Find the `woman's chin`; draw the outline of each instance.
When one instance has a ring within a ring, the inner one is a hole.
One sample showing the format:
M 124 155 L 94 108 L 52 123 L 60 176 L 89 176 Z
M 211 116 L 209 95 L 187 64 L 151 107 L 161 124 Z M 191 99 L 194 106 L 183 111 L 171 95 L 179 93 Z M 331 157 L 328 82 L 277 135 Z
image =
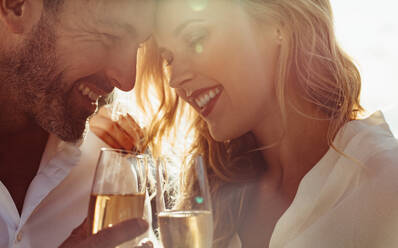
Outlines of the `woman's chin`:
M 214 130 L 210 127 L 209 126 L 209 131 L 211 136 L 215 141 L 219 142 L 223 142 L 229 140 L 228 135 L 224 132 L 219 131 L 221 130 Z
M 209 129 L 211 137 L 216 141 L 219 142 L 223 142 L 237 138 L 243 135 L 245 133 L 238 132 L 240 133 L 227 132 L 230 131 L 225 128 L 221 130 L 214 130 L 210 127 Z

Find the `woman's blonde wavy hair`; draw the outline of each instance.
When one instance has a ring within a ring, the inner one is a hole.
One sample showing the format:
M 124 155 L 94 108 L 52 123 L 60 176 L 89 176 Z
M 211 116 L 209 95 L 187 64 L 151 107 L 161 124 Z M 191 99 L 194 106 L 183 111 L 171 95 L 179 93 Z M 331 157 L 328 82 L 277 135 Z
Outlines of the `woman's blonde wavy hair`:
M 358 113 L 362 111 L 359 99 L 361 84 L 360 74 L 353 62 L 343 51 L 337 43 L 334 32 L 332 10 L 329 0 L 224 0 L 234 1 L 247 11 L 250 16 L 261 22 L 272 22 L 280 26 L 283 39 L 278 60 L 275 91 L 279 104 L 280 111 L 285 121 L 287 107 L 291 107 L 309 118 L 316 118 L 301 111 L 287 96 L 288 89 L 299 89 L 299 96 L 319 109 L 329 121 L 328 140 L 330 147 L 339 128 L 347 122 L 357 118 Z M 207 163 L 214 212 L 215 234 L 213 247 L 222 248 L 227 246 L 245 217 L 245 209 L 253 184 L 266 168 L 266 164 L 259 151 L 253 151 L 258 148 L 253 135 L 248 133 L 236 139 L 218 143 L 211 137 L 207 126 L 197 113 L 178 97 L 168 85 L 168 77 L 164 62 L 157 47 L 156 41 L 152 39 L 140 49 L 138 77 L 136 88 L 138 105 L 145 111 L 154 115 L 151 124 L 147 131 L 146 143 L 156 156 L 162 154 L 162 148 L 159 141 L 167 138 L 171 140 L 181 134 L 179 127 L 182 122 L 189 125 L 188 131 L 193 139 L 185 139 L 184 148 L 191 156 L 187 156 L 181 169 L 185 177 L 190 177 L 192 155 L 201 154 Z M 179 189 L 180 196 L 188 196 L 195 191 L 195 185 L 181 185 Z M 156 107 L 151 103 L 150 91 L 160 100 Z M 177 198 L 177 204 L 184 204 L 184 197 Z

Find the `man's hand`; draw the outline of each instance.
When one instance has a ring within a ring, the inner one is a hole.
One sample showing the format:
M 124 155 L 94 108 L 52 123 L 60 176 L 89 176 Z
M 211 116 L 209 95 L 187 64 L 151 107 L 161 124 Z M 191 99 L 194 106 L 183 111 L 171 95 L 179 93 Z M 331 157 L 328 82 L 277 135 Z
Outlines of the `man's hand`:
M 83 224 L 76 228 L 69 237 L 59 248 L 113 248 L 123 243 L 133 239 L 144 233 L 148 228 L 148 224 L 144 220 L 140 219 L 134 219 L 125 221 L 111 227 L 103 230 L 93 235 L 90 234 L 90 230 L 89 225 L 87 219 L 82 223 Z

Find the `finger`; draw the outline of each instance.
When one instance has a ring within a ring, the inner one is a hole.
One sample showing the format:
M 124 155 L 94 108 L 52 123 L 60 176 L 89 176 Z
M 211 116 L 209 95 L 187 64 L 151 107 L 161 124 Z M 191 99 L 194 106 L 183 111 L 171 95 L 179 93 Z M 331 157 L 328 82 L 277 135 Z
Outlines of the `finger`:
M 91 118 L 90 123 L 90 127 L 94 127 L 99 128 L 106 130 L 109 130 L 114 122 L 110 117 L 101 115 L 95 115 L 95 116 Z
M 127 119 L 127 116 L 121 116 L 118 121 L 119 126 L 128 134 L 133 141 L 134 143 L 134 145 L 136 148 L 140 140 L 140 131 L 136 131 L 138 130 L 132 125 L 131 124 L 130 120 Z
M 89 119 L 89 123 L 90 129 L 95 128 L 101 129 L 105 129 L 106 128 L 106 124 L 105 120 L 107 120 L 111 121 L 111 116 L 106 113 L 108 108 L 102 107 L 99 112 L 94 115 Z
M 119 124 L 106 117 L 101 116 L 97 116 L 95 121 L 92 122 L 91 128 L 97 129 L 96 132 L 100 135 L 102 135 L 100 137 L 110 141 L 113 139 L 114 143 L 120 144 L 120 148 L 126 149 L 127 150 L 131 150 L 134 146 L 134 141 Z M 109 136 L 113 138 L 111 140 Z
M 139 126 L 131 115 L 127 113 L 127 115 L 123 118 L 126 120 L 131 131 L 134 135 L 134 137 L 133 137 L 136 142 L 136 146 L 138 150 L 142 150 L 141 144 L 142 146 L 142 140 L 144 136 L 144 134 L 143 129 Z
M 87 217 L 82 223 L 81 225 L 74 229 L 67 240 L 63 242 L 63 244 L 59 247 L 70 247 L 74 244 L 81 241 L 82 240 L 86 240 L 89 235 L 89 223 L 87 219 Z
M 91 236 L 73 248 L 112 248 L 125 242 L 133 239 L 144 233 L 148 228 L 148 223 L 141 219 L 131 219 L 133 220 L 128 220 L 113 226 L 113 227 L 105 229 L 92 236 Z
M 104 105 L 106 106 L 101 107 L 97 113 L 96 115 L 102 116 L 111 119 L 112 115 L 112 106 L 108 105 Z
M 122 145 L 119 144 L 109 133 L 104 130 L 99 128 L 91 127 L 90 129 L 94 134 L 111 147 L 115 149 L 122 149 Z
M 143 130 L 142 129 L 135 120 L 128 112 L 125 117 L 129 124 L 133 127 L 137 134 L 139 134 L 139 136 L 140 138 L 144 136 Z

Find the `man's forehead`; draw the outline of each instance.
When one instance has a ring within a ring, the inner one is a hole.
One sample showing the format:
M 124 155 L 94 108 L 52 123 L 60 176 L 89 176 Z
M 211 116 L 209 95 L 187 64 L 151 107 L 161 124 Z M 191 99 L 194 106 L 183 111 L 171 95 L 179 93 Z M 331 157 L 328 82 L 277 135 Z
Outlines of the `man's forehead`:
M 153 0 L 72 0 L 67 0 L 65 8 L 69 7 L 73 9 L 72 13 L 80 13 L 84 19 L 89 22 L 93 22 L 99 25 L 105 25 L 132 31 L 142 26 L 142 28 L 146 28 L 151 25 L 154 18 L 154 12 L 155 4 Z
M 154 13 L 154 2 L 151 0 L 90 0 L 90 5 L 89 3 L 90 11 L 93 13 L 99 18 L 108 18 L 117 19 L 117 18 L 125 20 L 125 21 L 153 17 Z

